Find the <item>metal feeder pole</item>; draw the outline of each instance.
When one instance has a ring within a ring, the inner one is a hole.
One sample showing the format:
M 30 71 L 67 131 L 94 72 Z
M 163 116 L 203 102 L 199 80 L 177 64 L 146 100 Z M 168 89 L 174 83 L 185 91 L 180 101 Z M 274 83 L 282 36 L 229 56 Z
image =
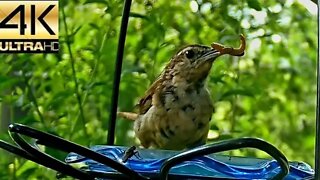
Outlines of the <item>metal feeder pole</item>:
M 115 68 L 113 86 L 112 96 L 109 120 L 108 132 L 107 141 L 107 145 L 114 145 L 115 132 L 116 122 L 117 112 L 118 100 L 119 92 L 119 88 L 121 77 L 121 73 L 123 58 L 125 42 L 127 30 L 130 11 L 132 0 L 125 0 L 124 5 L 122 16 L 120 32 L 118 43 L 117 54 Z

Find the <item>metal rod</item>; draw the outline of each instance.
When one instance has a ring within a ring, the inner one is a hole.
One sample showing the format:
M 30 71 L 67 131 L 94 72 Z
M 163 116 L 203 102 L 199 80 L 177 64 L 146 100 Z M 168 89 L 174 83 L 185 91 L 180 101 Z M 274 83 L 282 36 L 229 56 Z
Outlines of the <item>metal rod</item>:
M 133 0 L 125 0 L 122 16 L 122 18 L 120 32 L 118 43 L 117 55 L 116 60 L 114 76 L 113 87 L 112 95 L 110 112 L 109 121 L 108 131 L 107 144 L 110 145 L 114 145 L 115 131 L 116 124 L 117 108 L 118 104 L 119 88 L 121 76 L 121 72 L 123 59 L 124 48 L 126 36 L 129 17 L 130 9 L 132 1 Z
M 77 179 L 84 180 L 94 180 L 95 178 L 91 175 L 79 169 L 77 169 L 47 154 L 43 152 L 42 152 L 28 144 L 19 134 L 12 132 L 14 133 L 10 133 L 11 136 L 14 141 L 23 149 L 34 156 L 38 158 L 39 161 L 37 163 L 41 164 L 63 174 L 68 175 Z
M 320 114 L 319 110 L 320 106 L 320 74 L 319 76 L 320 70 L 320 56 L 319 58 L 320 52 L 320 47 L 319 49 L 320 41 L 320 10 L 319 3 L 320 5 L 320 0 L 318 0 L 318 7 L 317 5 L 318 11 L 317 23 L 318 27 L 317 30 L 318 36 L 317 63 L 317 92 L 316 111 L 316 135 L 315 140 L 316 138 L 315 149 L 315 179 L 318 180 L 320 179 Z
M 36 163 L 41 164 L 41 162 L 36 158 L 24 150 L 19 148 L 19 147 L 9 144 L 9 143 L 2 140 L 0 140 L 0 148 L 5 150 L 9 152 L 24 158 L 28 160 L 32 161 Z
M 196 157 L 210 154 L 220 152 L 226 151 L 243 148 L 255 148 L 261 150 L 265 152 L 274 158 L 278 163 L 281 169 L 281 170 L 276 176 L 271 179 L 276 180 L 283 179 L 289 172 L 289 166 L 288 161 L 284 155 L 276 148 L 272 145 L 265 141 L 259 139 L 253 138 L 239 138 L 237 139 L 233 139 L 211 144 L 206 145 L 195 148 L 178 154 L 165 160 L 162 165 L 160 171 L 160 180 L 167 180 L 169 171 L 172 167 L 184 161 L 190 160 Z
M 97 162 L 105 165 L 132 179 L 137 179 L 142 180 L 147 179 L 125 165 L 99 153 L 93 151 L 87 148 L 54 135 L 40 131 L 30 127 L 20 124 L 11 124 L 9 127 L 9 131 L 11 135 L 18 134 L 19 135 L 24 135 L 37 140 L 37 144 L 39 144 L 69 153 L 73 152 L 79 155 L 93 160 Z M 37 151 L 28 145 L 21 141 L 17 135 L 15 135 L 14 141 L 19 145 L 25 150 L 36 157 L 43 160 L 41 162 L 47 162 L 51 161 L 55 161 L 56 165 L 59 163 L 51 158 L 46 154 Z M 53 169 L 58 166 L 53 166 L 52 162 L 51 164 L 46 166 Z M 64 165 L 60 163 L 61 164 L 59 168 Z M 64 171 L 58 170 L 62 173 Z M 66 172 L 62 174 L 67 174 Z

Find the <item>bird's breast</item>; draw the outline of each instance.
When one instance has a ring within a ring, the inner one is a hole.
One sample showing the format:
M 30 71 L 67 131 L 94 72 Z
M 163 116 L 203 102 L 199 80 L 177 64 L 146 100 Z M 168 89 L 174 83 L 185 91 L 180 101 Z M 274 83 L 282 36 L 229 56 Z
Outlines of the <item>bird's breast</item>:
M 171 87 L 158 94 L 158 97 L 154 97 L 153 101 L 155 101 L 153 106 L 143 115 L 141 115 L 135 124 L 135 133 L 140 140 L 142 145 L 151 146 L 167 149 L 182 149 L 188 146 L 192 146 L 199 141 L 205 141 L 208 131 L 211 118 L 213 112 L 213 108 L 209 92 L 204 88 L 187 88 Z

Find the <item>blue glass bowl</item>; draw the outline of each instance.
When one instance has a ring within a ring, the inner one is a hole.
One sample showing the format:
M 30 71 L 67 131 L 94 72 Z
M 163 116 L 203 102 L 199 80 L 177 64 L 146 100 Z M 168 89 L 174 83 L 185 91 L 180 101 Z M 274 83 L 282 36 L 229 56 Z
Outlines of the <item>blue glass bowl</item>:
M 254 158 L 229 156 L 212 154 L 198 157 L 175 166 L 171 169 L 169 174 L 178 176 L 183 178 L 201 179 L 205 178 L 238 179 L 270 179 L 280 172 L 280 168 L 278 164 L 275 160 L 262 159 Z M 129 168 L 143 175 L 150 177 L 158 177 L 162 163 L 168 158 L 180 153 L 179 151 L 160 150 L 138 149 L 138 154 L 134 155 L 124 163 L 122 160 L 124 153 L 129 147 L 113 146 L 98 146 L 100 145 L 90 148 L 94 151 L 102 154 L 120 163 L 122 163 Z M 67 163 L 87 171 L 103 174 L 116 174 L 117 172 L 111 168 L 74 153 L 70 153 L 65 160 Z M 290 171 L 285 180 L 302 179 L 314 179 L 314 171 L 308 164 L 301 162 L 290 162 Z

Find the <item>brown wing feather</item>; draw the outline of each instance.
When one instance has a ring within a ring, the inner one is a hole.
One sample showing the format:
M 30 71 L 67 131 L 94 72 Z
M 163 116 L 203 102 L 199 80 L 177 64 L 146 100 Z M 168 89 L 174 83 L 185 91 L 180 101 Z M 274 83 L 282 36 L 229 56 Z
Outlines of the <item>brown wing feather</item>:
M 146 92 L 145 94 L 140 100 L 138 105 L 135 106 L 139 108 L 139 114 L 143 114 L 147 112 L 150 108 L 152 105 L 152 98 L 156 91 L 158 91 L 162 88 L 161 84 L 162 86 L 163 81 L 165 81 L 165 75 L 168 70 L 168 69 L 172 69 L 175 63 L 176 62 L 171 62 L 176 59 L 175 58 L 174 56 L 165 67 L 163 71 L 161 73 L 152 84 Z
M 143 114 L 147 112 L 150 108 L 152 105 L 152 97 L 156 90 L 159 85 L 160 84 L 161 84 L 163 80 L 163 76 L 164 72 L 162 72 L 158 77 L 152 84 L 146 92 L 145 94 L 140 100 L 138 105 L 139 109 L 139 114 Z

